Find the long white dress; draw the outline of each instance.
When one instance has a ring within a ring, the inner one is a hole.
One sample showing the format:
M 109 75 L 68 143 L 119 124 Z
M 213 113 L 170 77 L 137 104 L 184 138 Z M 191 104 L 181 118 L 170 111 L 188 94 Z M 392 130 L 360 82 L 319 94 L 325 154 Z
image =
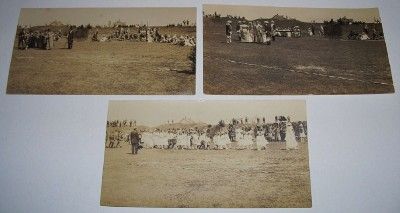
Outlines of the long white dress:
M 149 148 L 153 147 L 154 145 L 154 141 L 152 135 L 152 133 L 147 132 L 143 132 L 145 133 L 142 133 L 142 137 L 141 140 L 143 144 L 144 147 Z
M 160 146 L 161 147 L 167 145 L 168 145 L 168 141 L 166 133 L 162 132 L 155 134 L 154 138 L 153 142 L 154 140 L 154 145 Z
M 300 124 L 300 138 L 301 142 L 305 142 L 307 138 L 307 136 L 306 136 L 303 124 Z
M 179 137 L 177 138 L 179 138 L 177 144 L 178 146 L 178 144 L 182 146 L 182 148 L 187 149 L 191 148 L 190 147 L 190 140 L 191 136 L 186 134 L 183 134 Z
M 218 149 L 222 149 L 224 145 L 224 143 L 222 139 L 221 135 L 216 135 L 213 137 L 213 141 L 215 145 L 216 145 Z
M 238 142 L 241 138 L 242 140 L 242 135 L 238 128 L 236 128 L 235 131 L 235 141 Z
M 259 132 L 257 138 L 256 142 L 257 146 L 257 150 L 261 150 L 262 148 L 266 148 L 264 149 L 268 148 L 265 146 L 269 143 L 262 132 Z
M 230 141 L 228 133 L 225 133 L 221 135 L 220 138 L 222 145 L 222 147 L 226 149 L 228 148 L 228 144 L 230 144 Z
M 251 145 L 252 147 L 253 142 L 253 138 L 251 134 L 247 132 L 245 132 L 243 136 L 243 139 L 240 140 L 238 146 L 242 149 L 246 149 L 250 147 Z
M 192 143 L 193 147 L 190 148 L 198 149 L 197 148 L 200 144 L 201 146 L 200 136 L 198 134 L 194 134 L 192 135 L 193 137 Z
M 289 150 L 294 149 L 298 149 L 298 142 L 296 140 L 294 130 L 292 125 L 289 121 L 287 124 L 286 133 L 286 149 Z

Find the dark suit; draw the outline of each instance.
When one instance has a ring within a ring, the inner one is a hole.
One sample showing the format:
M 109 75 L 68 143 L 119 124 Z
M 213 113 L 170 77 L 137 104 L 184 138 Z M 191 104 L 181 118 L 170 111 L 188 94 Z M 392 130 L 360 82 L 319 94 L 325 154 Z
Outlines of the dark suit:
M 135 132 L 137 131 L 132 131 L 130 134 L 130 139 L 132 151 L 132 154 L 137 154 L 138 152 L 140 141 L 141 141 L 139 133 Z
M 72 49 L 73 42 L 74 38 L 74 31 L 72 30 L 70 30 L 67 35 L 67 37 L 68 49 Z

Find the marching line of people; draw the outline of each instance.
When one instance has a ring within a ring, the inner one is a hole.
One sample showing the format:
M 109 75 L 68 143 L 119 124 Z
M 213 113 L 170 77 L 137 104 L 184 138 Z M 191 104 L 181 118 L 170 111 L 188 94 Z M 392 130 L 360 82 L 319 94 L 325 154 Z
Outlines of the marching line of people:
M 120 130 L 116 129 L 111 133 L 106 135 L 106 148 L 120 148 L 123 142 L 138 146 L 134 149 L 137 151 L 141 148 L 153 149 L 151 148 L 164 149 L 174 149 L 195 150 L 199 149 L 206 150 L 211 150 L 234 149 L 241 150 L 245 149 L 262 150 L 267 149 L 267 144 L 274 142 L 285 142 L 288 150 L 298 148 L 298 142 L 307 142 L 307 134 L 304 122 L 292 122 L 288 119 L 282 119 L 274 123 L 263 125 L 257 125 L 253 127 L 245 126 L 240 127 L 239 123 L 232 122 L 227 128 L 220 128 L 216 131 L 212 132 L 210 127 L 202 130 L 190 128 L 188 129 L 174 129 L 162 130 L 158 129 L 152 130 L 139 130 L 135 127 L 133 131 L 124 133 Z

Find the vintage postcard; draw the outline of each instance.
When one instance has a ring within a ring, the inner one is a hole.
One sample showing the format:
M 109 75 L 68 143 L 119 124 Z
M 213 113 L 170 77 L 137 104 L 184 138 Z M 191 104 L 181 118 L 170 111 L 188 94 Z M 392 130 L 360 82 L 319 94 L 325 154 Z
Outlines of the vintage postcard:
M 364 94 L 393 93 L 394 89 L 382 25 L 378 8 L 356 9 L 293 8 L 279 7 L 232 5 L 204 5 L 204 14 L 203 18 L 204 26 L 204 93 L 209 94 L 242 95 L 296 95 L 319 94 Z
M 196 8 L 30 8 L 21 10 L 14 45 L 7 87 L 7 94 L 45 94 L 126 95 L 186 95 L 195 93 L 196 15 Z
M 305 101 L 110 101 L 106 131 L 104 165 L 101 194 L 101 206 L 113 206 L 191 208 L 307 208 L 312 207 L 308 149 L 308 130 Z

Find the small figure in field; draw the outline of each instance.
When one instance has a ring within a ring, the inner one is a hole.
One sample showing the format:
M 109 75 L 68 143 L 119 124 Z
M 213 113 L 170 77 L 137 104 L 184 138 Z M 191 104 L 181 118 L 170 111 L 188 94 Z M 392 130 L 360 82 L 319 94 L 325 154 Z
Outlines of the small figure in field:
M 26 35 L 25 28 L 22 28 L 18 35 L 18 49 L 25 49 L 26 47 Z
M 227 43 L 231 43 L 232 31 L 232 27 L 231 22 L 229 19 L 226 24 L 226 41 Z
M 69 32 L 68 30 L 67 39 L 68 49 L 72 49 L 74 36 L 74 32 L 72 27 L 71 26 Z
M 132 152 L 133 155 L 137 154 L 140 147 L 140 143 L 141 139 L 140 135 L 137 131 L 136 128 L 130 133 L 130 140 Z
M 275 41 L 276 33 L 276 29 L 274 20 L 271 20 L 270 28 L 271 30 L 272 41 Z

